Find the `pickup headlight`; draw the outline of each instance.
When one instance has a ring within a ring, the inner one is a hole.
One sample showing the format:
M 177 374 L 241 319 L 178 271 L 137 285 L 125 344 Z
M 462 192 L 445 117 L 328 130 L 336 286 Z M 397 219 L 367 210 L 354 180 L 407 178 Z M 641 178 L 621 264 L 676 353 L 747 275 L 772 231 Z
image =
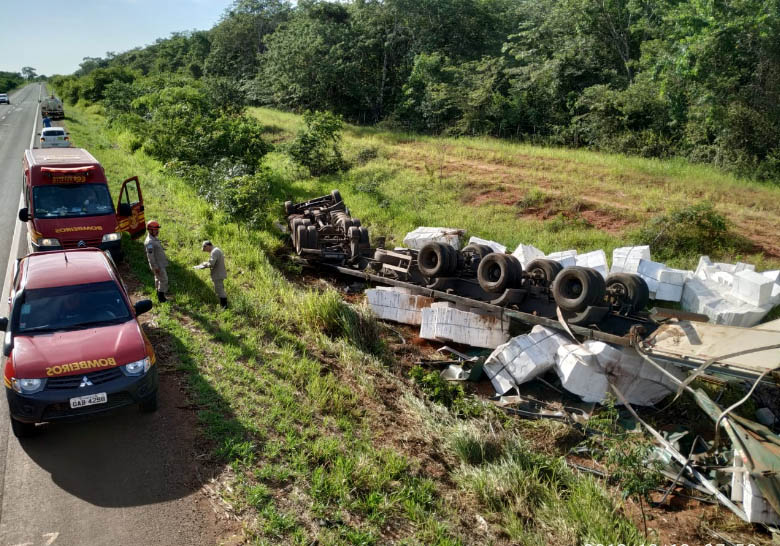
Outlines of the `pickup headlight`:
M 117 232 L 113 232 L 115 233 L 110 233 L 103 235 L 102 240 L 102 242 L 110 242 L 117 241 L 121 239 L 121 233 Z
M 33 394 L 39 392 L 44 388 L 46 380 L 44 379 L 21 379 L 11 378 L 12 386 L 14 390 L 22 394 Z
M 132 376 L 139 376 L 147 372 L 151 365 L 151 360 L 147 357 L 146 358 L 133 362 L 126 364 L 121 367 L 122 370 L 125 375 Z
M 38 245 L 41 246 L 60 246 L 60 242 L 58 239 L 54 238 L 39 238 L 38 241 Z

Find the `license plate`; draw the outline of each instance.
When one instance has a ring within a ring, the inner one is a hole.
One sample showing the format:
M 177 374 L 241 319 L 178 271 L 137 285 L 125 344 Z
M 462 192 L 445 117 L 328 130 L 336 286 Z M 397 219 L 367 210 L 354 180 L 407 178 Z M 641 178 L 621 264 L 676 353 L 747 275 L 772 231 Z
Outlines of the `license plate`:
M 103 392 L 79 397 L 75 397 L 70 399 L 70 407 L 73 409 L 98 404 L 107 403 L 107 393 Z

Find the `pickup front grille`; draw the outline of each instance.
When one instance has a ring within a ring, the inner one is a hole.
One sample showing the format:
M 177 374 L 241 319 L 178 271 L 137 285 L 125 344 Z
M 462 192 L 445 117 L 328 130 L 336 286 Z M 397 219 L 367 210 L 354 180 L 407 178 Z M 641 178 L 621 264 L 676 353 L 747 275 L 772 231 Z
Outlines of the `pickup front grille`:
M 108 394 L 108 400 L 106 403 L 72 409 L 69 402 L 58 403 L 47 406 L 43 412 L 41 420 L 45 421 L 62 417 L 68 417 L 108 410 L 125 406 L 134 403 L 133 399 L 128 392 L 118 392 L 120 393 Z
M 122 376 L 122 371 L 118 368 L 110 368 L 106 369 L 84 374 L 66 376 L 62 377 L 53 377 L 48 379 L 45 388 L 49 390 L 74 389 L 79 387 L 85 375 L 93 385 L 99 385 L 115 379 Z

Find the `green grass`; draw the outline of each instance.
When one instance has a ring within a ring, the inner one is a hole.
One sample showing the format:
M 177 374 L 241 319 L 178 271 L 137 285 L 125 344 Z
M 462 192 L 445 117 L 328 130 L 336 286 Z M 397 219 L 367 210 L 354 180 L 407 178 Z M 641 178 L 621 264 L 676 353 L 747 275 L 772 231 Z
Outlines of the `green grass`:
M 780 247 L 771 237 L 780 230 L 780 187 L 733 177 L 714 168 L 679 160 L 665 161 L 527 145 L 490 138 L 448 138 L 430 137 L 346 125 L 342 139 L 346 158 L 354 167 L 343 175 L 314 179 L 290 166 L 289 159 L 279 152 L 269 158 L 276 169 L 286 171 L 291 179 L 290 198 L 302 200 L 338 188 L 352 211 L 371 231 L 372 236 L 385 236 L 390 244 L 400 244 L 405 233 L 421 225 L 465 228 L 469 234 L 495 240 L 513 249 L 518 243 L 533 244 L 546 252 L 574 248 L 581 252 L 603 248 L 609 256 L 616 246 L 651 243 L 637 238 L 639 229 L 652 218 L 706 200 L 731 221 L 735 232 L 752 240 L 760 246 L 738 253 L 727 250 L 716 255 L 720 260 L 741 260 L 755 263 L 759 269 L 780 267 Z M 255 107 L 249 111 L 260 120 L 269 139 L 282 145 L 302 127 L 301 116 Z M 699 257 L 693 254 L 669 260 L 669 266 L 694 268 Z
M 346 305 L 333 290 L 314 290 L 290 283 L 271 263 L 284 241 L 273 231 L 248 230 L 205 203 L 184 182 L 166 174 L 159 163 L 138 152 L 131 154 L 117 133 L 106 128 L 98 108 L 69 107 L 67 123 L 74 142 L 90 150 L 105 167 L 114 196 L 122 179 L 138 174 L 144 193 L 147 217 L 162 222 L 161 237 L 167 249 L 173 301 L 152 310 L 154 344 L 168 348 L 171 362 L 186 373 L 191 397 L 213 457 L 230 469 L 220 494 L 242 518 L 248 541 L 258 544 L 433 544 L 439 545 L 533 543 L 547 537 L 557 544 L 577 543 L 587 539 L 630 543 L 638 532 L 621 514 L 619 504 L 597 483 L 564 470 L 558 457 L 534 453 L 513 428 L 500 427 L 491 411 L 468 421 L 478 435 L 501 429 L 500 450 L 489 456 L 463 458 L 470 447 L 447 441 L 458 420 L 441 407 L 407 396 L 389 408 L 379 394 L 384 388 L 406 393 L 415 390 L 409 380 L 392 375 L 392 358 L 382 342 L 382 327 L 358 307 Z M 207 276 L 190 268 L 205 259 L 198 242 L 208 237 L 225 251 L 230 278 L 225 282 L 232 308 L 221 311 Z M 152 279 L 139 241 L 123 241 L 131 271 L 149 297 L 153 294 Z M 301 195 L 337 180 L 297 182 L 298 171 L 277 154 L 272 160 L 278 175 Z M 527 489 L 507 496 L 499 487 L 504 483 L 527 484 Z M 424 470 L 433 461 L 443 461 L 446 477 Z M 486 529 L 475 529 L 476 516 L 488 521 Z M 429 442 L 430 452 L 420 451 L 419 443 Z M 437 423 L 427 416 L 444 412 Z

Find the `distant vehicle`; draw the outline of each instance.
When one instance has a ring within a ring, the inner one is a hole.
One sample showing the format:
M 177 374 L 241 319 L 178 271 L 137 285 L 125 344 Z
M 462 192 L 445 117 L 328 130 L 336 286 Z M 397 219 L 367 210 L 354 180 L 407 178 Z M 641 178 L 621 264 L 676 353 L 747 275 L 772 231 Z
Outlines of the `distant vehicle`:
M 127 232 L 135 238 L 145 232 L 145 216 L 140 184 L 137 177 L 128 178 L 122 184 L 118 201 L 115 210 L 109 190 L 105 173 L 99 162 L 86 150 L 79 148 L 50 148 L 46 149 L 29 149 L 24 152 L 23 161 L 25 206 L 18 213 L 19 220 L 27 223 L 29 252 L 56 250 L 83 247 L 94 247 L 110 251 L 117 261 L 121 258 L 121 232 Z
M 44 128 L 40 134 L 40 148 L 64 147 L 68 147 L 71 145 L 68 135 L 64 129 L 60 127 L 47 127 L 49 128 Z
M 10 104 L 10 100 L 7 94 L 5 93 L 0 93 L 0 103 Z
M 64 110 L 62 102 L 53 95 L 49 96 L 51 97 L 45 98 L 41 101 L 41 111 L 42 117 L 48 117 L 52 119 L 64 119 Z
M 158 376 L 154 349 L 137 321 L 137 316 L 153 308 L 151 300 L 141 300 L 132 305 L 115 266 L 105 253 L 97 249 L 76 249 L 27 255 L 15 264 L 10 302 L 10 317 L 0 317 L 0 329 L 5 331 L 3 350 L 6 359 L 4 379 L 13 433 L 20 438 L 36 433 L 35 423 L 72 419 L 135 404 L 148 413 L 157 409 Z

